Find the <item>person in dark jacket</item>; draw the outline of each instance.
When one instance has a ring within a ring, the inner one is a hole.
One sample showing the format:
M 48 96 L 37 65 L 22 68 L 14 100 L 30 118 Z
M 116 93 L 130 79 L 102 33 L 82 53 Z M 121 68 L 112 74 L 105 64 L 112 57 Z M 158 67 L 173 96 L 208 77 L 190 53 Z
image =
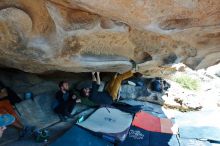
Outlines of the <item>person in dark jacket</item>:
M 113 102 L 112 96 L 108 93 L 110 92 L 104 91 L 100 92 L 98 91 L 100 84 L 101 80 L 100 82 L 100 73 L 98 72 L 96 73 L 97 77 L 95 76 L 95 72 L 93 72 L 92 75 L 92 86 L 90 87 L 84 87 L 81 91 L 81 95 L 88 98 L 90 100 L 98 105 L 111 105 Z
M 76 96 L 70 93 L 69 89 L 69 85 L 67 81 L 61 81 L 59 84 L 59 91 L 56 92 L 55 98 L 55 102 L 53 106 L 54 112 L 58 114 L 61 119 L 61 120 L 65 121 L 67 117 L 69 118 L 73 117 L 71 115 L 71 113 L 76 103 Z

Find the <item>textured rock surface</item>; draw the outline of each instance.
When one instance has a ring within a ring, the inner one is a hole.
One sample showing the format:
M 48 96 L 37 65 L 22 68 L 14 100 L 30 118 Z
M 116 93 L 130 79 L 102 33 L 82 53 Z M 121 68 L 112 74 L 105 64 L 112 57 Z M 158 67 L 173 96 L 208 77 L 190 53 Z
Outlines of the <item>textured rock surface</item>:
M 28 0 L 0 0 L 0 64 L 6 66 L 16 68 L 30 72 L 40 73 L 57 70 L 72 72 L 101 71 L 112 71 L 123 72 L 130 69 L 132 65 L 129 60 L 131 59 L 139 64 L 139 70 L 147 75 L 154 75 L 168 74 L 176 70 L 171 68 L 171 64 L 182 62 L 195 69 L 204 68 L 220 62 L 220 1 L 216 0 L 130 0 L 40 0 L 36 1 Z

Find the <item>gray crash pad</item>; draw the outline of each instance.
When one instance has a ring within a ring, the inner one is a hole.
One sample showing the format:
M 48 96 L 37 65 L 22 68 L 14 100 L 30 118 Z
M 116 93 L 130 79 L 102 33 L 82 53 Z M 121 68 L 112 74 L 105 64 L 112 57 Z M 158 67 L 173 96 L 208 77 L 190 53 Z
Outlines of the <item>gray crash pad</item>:
M 123 112 L 117 109 L 113 108 L 107 108 L 103 107 L 96 110 L 89 118 L 84 121 L 80 123 L 78 123 L 78 125 L 94 132 L 98 133 L 102 133 L 103 135 L 107 135 L 112 137 L 116 139 L 116 140 L 123 141 L 126 137 L 127 134 L 133 118 L 131 114 Z

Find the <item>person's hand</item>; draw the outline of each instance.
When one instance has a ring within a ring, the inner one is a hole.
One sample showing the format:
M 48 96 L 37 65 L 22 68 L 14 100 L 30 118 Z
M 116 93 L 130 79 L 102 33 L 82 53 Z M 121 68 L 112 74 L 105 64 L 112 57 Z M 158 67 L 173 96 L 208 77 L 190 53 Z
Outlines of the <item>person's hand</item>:
M 72 99 L 76 99 L 77 98 L 75 94 L 74 96 L 73 94 Z
M 76 102 L 77 103 L 81 103 L 81 99 L 77 99 Z

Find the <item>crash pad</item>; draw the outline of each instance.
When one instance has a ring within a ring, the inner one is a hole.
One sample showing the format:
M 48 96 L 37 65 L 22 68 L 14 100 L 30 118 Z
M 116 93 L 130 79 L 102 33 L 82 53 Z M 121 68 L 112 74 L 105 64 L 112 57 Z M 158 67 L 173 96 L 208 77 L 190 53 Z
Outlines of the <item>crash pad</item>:
M 177 129 L 174 125 L 170 119 L 164 118 L 160 118 L 152 115 L 143 111 L 137 113 L 136 114 L 132 123 L 132 125 L 142 129 L 154 132 L 166 133 L 171 134 L 177 134 Z
M 132 125 L 143 129 L 145 130 L 157 132 L 161 132 L 160 120 L 161 119 L 145 112 L 142 111 L 137 113 L 136 114 L 132 123 Z
M 72 145 L 77 146 L 112 146 L 114 145 L 105 140 L 93 135 L 89 132 L 84 129 L 80 128 L 80 127 L 75 125 L 68 131 L 63 135 L 51 144 L 51 146 L 74 146 Z
M 137 127 L 131 126 L 131 127 L 127 136 L 125 140 L 126 141 L 124 141 L 117 146 L 149 146 L 149 144 L 150 132 Z
M 134 105 L 134 106 L 124 103 L 118 102 L 116 102 L 111 105 L 114 106 L 116 108 L 120 110 L 128 113 L 135 114 L 140 111 L 141 111 L 142 105 Z
M 128 132 L 133 118 L 131 114 L 123 112 L 117 109 L 108 107 L 102 107 L 98 109 L 93 113 L 93 114 L 84 121 L 80 123 L 78 123 L 78 125 L 99 134 L 106 135 L 111 137 L 115 139 L 115 140 L 122 141 L 125 139 Z
M 176 136 L 178 135 L 169 134 L 167 133 L 151 132 L 150 131 L 150 135 L 149 146 L 179 146 L 179 143 Z
M 177 134 L 178 130 L 178 128 L 177 130 L 175 126 L 174 128 L 174 125 L 170 119 L 162 118 L 160 118 L 161 129 L 161 133 L 176 134 Z
M 134 127 L 136 126 L 131 126 L 131 127 L 127 136 L 125 140 L 117 146 L 179 146 L 178 141 L 176 137 L 176 135 L 169 134 L 156 132 L 148 131 L 140 128 Z

